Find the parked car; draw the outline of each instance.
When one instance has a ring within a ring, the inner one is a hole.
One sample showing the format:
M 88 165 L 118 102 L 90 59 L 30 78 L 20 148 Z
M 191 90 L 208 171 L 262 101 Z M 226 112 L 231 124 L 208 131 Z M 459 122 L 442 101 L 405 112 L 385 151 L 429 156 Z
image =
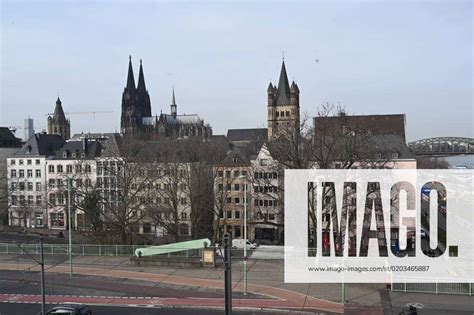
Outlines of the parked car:
M 92 312 L 88 305 L 76 303 L 64 303 L 54 307 L 46 312 L 46 315 L 62 314 L 63 315 L 92 315 Z M 37 314 L 41 315 L 41 312 Z
M 243 239 L 233 239 L 232 242 L 232 248 L 235 249 L 244 249 L 245 240 Z M 246 240 L 247 248 L 248 249 L 256 249 L 258 245 L 255 243 L 250 242 L 250 240 Z

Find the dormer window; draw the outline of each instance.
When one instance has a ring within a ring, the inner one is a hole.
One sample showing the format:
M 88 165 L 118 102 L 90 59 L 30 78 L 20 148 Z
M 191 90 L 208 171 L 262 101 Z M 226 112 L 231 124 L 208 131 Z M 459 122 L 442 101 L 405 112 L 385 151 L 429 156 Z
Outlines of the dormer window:
M 63 151 L 63 158 L 67 158 L 67 151 Z
M 74 151 L 72 154 L 72 158 L 76 158 L 76 153 Z
M 239 159 L 235 157 L 233 159 L 233 163 L 238 163 L 239 161 Z
M 83 151 L 81 154 L 82 159 L 83 158 L 85 157 L 85 153 Z

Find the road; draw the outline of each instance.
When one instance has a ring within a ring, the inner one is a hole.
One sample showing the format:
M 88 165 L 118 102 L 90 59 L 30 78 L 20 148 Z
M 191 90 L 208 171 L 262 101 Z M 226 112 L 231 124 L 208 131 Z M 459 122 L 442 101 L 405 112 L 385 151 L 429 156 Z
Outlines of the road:
M 178 315 L 223 315 L 223 309 L 187 309 L 157 308 L 135 307 L 98 306 L 91 306 L 94 315 L 108 315 L 112 314 L 117 315 L 133 315 L 137 314 L 144 315 L 163 315 L 167 314 Z M 0 303 L 0 315 L 35 315 L 42 310 L 40 304 L 20 304 Z M 252 311 L 233 311 L 233 314 L 243 315 L 260 314 L 272 314 L 272 312 Z M 47 309 L 48 309 L 53 306 L 48 306 Z M 283 314 L 280 311 L 279 314 Z

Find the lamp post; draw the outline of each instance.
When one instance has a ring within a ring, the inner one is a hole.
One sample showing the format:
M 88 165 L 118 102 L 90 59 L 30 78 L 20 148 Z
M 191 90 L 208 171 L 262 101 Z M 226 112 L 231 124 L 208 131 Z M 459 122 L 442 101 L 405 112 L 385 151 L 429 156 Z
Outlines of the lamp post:
M 247 253 L 247 176 L 242 175 L 237 178 L 245 179 L 244 180 L 244 196 L 243 200 L 244 204 L 244 259 L 243 263 L 244 269 L 243 273 L 244 279 L 244 287 L 243 294 L 247 296 L 247 258 L 248 260 Z
M 70 184 L 71 179 L 67 178 L 67 190 L 68 198 L 67 202 L 68 210 L 68 229 L 69 247 L 69 251 L 70 275 L 71 276 L 73 275 L 73 271 L 72 252 L 72 226 L 71 221 L 72 223 L 71 210 L 71 202 L 70 198 L 71 182 Z

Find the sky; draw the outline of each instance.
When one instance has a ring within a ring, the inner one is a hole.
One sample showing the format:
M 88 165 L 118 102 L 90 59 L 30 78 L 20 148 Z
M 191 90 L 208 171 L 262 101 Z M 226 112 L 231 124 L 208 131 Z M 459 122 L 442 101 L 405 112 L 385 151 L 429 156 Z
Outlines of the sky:
M 120 131 L 121 96 L 126 83 L 129 54 L 131 55 L 137 81 L 139 60 L 143 60 L 146 84 L 151 98 L 153 114 L 169 113 L 173 85 L 175 89 L 179 115 L 196 113 L 213 127 L 214 134 L 224 134 L 232 128 L 257 128 L 266 126 L 266 91 L 269 81 L 278 82 L 283 52 L 290 82 L 294 79 L 300 88 L 300 103 L 302 115 L 314 116 L 321 105 L 325 103 L 343 106 L 349 114 L 379 114 L 406 113 L 406 132 L 408 141 L 438 136 L 459 136 L 474 137 L 473 82 L 473 6 L 471 1 L 258 1 L 228 2 L 98 1 L 0 1 L 1 20 L 0 41 L 0 126 L 21 126 L 26 117 L 34 118 L 36 132 L 46 129 L 46 114 L 54 111 L 55 102 L 59 93 L 65 112 L 108 112 L 92 114 L 70 114 L 71 133 Z

